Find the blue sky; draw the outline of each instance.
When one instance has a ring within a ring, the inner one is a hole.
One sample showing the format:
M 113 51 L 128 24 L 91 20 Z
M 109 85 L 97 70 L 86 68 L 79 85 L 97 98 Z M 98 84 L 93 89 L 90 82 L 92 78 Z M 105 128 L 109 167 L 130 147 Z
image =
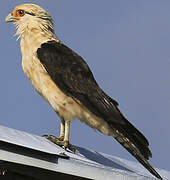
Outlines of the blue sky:
M 55 30 L 57 35 L 66 45 L 70 47 L 82 56 L 89 65 L 96 79 L 104 91 L 119 102 L 119 107 L 128 120 L 131 122 L 148 138 L 153 155 L 153 157 L 150 161 L 153 166 L 170 170 L 170 155 L 169 157 L 170 146 L 170 87 L 170 1 L 150 0 L 137 1 L 135 0 L 112 0 L 104 1 L 92 0 L 81 1 L 75 0 L 69 1 L 65 0 L 61 1 L 40 1 L 6 0 L 1 2 L 0 11 L 1 66 L 0 75 L 1 88 L 0 99 L 0 105 L 1 109 L 0 118 L 0 125 L 2 125 L 40 135 L 47 134 L 54 134 L 58 135 L 59 125 L 59 119 L 51 108 L 37 93 L 32 86 L 23 72 L 21 65 L 21 56 L 19 43 L 14 36 L 16 30 L 12 24 L 5 24 L 4 19 L 13 8 L 15 6 L 22 3 L 36 3 L 52 14 L 55 24 Z M 74 119 L 71 126 L 71 143 L 75 145 L 133 160 L 132 156 L 117 143 L 113 138 L 105 136 Z

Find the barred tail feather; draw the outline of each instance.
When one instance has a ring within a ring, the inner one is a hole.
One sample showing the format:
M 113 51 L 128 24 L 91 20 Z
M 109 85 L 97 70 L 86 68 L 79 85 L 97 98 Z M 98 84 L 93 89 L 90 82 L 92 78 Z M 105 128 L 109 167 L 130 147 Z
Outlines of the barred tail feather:
M 163 179 L 162 178 L 150 164 L 144 156 L 139 149 L 135 144 L 135 142 L 134 144 L 132 139 L 131 141 L 131 137 L 127 134 L 125 130 L 121 128 L 119 130 L 114 128 L 115 133 L 114 137 L 122 146 L 138 160 L 149 172 L 159 179 Z

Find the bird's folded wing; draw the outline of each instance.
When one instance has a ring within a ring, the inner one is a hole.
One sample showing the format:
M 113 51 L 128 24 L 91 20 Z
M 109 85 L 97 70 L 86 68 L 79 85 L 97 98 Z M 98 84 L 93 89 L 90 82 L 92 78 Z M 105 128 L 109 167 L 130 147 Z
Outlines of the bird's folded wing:
M 55 41 L 49 41 L 49 42 L 42 44 L 40 48 L 37 51 L 37 55 L 39 59 L 52 79 L 59 88 L 68 96 L 69 96 L 83 104 L 85 107 L 97 116 L 100 117 L 109 122 L 110 121 L 120 124 L 124 124 L 124 120 L 120 112 L 117 108 L 118 103 L 103 92 L 101 88 L 98 85 L 93 76 L 93 75 L 85 61 L 77 54 L 69 48 L 63 44 Z

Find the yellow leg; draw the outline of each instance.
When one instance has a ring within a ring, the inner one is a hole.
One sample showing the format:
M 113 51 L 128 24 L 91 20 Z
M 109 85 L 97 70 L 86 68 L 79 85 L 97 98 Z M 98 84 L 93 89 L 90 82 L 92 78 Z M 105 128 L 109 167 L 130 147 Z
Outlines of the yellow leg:
M 69 142 L 70 128 L 70 121 L 65 121 L 65 130 L 64 141 L 66 146 L 68 146 Z
M 60 129 L 60 134 L 58 138 L 59 140 L 63 141 L 64 140 L 65 132 L 65 122 L 64 118 L 61 118 Z
M 63 119 L 61 119 L 60 132 L 60 136 L 58 138 L 52 135 L 44 135 L 47 139 L 56 144 L 60 146 L 64 146 L 65 149 L 67 149 L 67 148 L 72 151 L 75 152 L 76 150 L 76 148 L 72 145 L 69 143 L 70 127 L 70 121 L 66 121 Z

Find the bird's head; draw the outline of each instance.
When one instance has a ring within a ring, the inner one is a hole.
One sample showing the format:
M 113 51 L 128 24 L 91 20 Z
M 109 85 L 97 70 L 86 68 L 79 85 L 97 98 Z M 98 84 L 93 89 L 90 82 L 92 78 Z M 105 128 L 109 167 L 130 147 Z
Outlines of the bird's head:
M 33 4 L 21 4 L 13 9 L 13 11 L 6 17 L 5 21 L 8 22 L 12 22 L 17 26 L 18 30 L 17 29 L 17 34 L 21 36 L 26 30 L 30 30 L 35 29 L 33 30 L 39 29 L 53 33 L 54 33 L 53 26 L 53 22 L 51 17 L 49 13 L 47 13 L 44 9 L 37 5 Z

